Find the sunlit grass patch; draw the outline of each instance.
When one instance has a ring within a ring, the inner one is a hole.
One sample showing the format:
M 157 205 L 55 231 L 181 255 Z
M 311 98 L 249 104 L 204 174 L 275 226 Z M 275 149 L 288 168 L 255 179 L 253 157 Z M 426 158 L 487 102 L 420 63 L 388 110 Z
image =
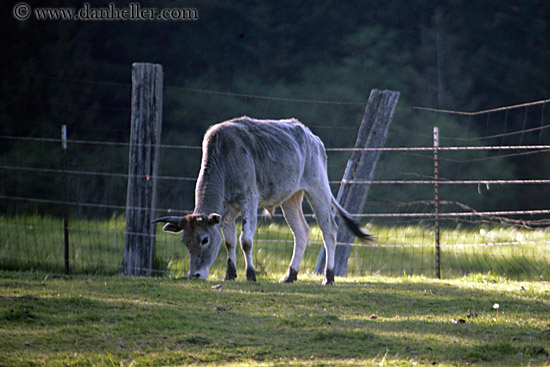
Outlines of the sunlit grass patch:
M 421 276 L 401 277 L 351 277 L 337 280 L 336 286 L 322 287 L 315 276 L 306 275 L 296 284 L 280 284 L 268 276 L 261 276 L 258 283 L 242 281 L 225 282 L 184 279 L 77 276 L 65 279 L 48 277 L 45 273 L 0 272 L 0 358 L 5 365 L 151 366 L 155 365 L 246 366 L 329 366 L 440 365 L 444 366 L 525 365 L 541 366 L 550 362 L 547 343 L 547 311 L 550 304 L 550 286 L 542 282 L 519 282 L 492 275 L 476 275 L 450 280 L 436 280 Z

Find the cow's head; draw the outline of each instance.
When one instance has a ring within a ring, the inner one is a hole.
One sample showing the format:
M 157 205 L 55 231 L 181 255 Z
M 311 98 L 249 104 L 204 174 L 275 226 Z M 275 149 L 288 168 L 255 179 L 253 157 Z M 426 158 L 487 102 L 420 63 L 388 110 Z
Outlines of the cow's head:
M 166 223 L 162 229 L 166 232 L 178 233 L 183 231 L 183 241 L 188 249 L 190 257 L 190 265 L 189 276 L 204 279 L 208 277 L 210 268 L 214 262 L 220 249 L 222 240 L 219 225 L 221 218 L 220 214 L 213 213 L 209 215 L 195 214 L 191 214 L 181 217 L 164 217 L 154 220 L 155 223 L 161 222 Z

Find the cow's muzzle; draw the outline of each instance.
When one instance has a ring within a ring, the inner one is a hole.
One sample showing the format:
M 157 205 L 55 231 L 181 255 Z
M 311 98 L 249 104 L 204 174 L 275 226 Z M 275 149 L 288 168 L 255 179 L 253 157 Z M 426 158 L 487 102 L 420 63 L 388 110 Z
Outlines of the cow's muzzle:
M 205 279 L 208 277 L 209 273 L 208 271 L 197 271 L 191 272 L 191 270 L 188 274 L 189 277 L 199 279 Z

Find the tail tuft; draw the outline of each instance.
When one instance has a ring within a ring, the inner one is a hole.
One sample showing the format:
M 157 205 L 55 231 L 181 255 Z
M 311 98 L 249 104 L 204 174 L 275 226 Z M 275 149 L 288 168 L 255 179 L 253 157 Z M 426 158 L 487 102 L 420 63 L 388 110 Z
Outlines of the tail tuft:
M 375 241 L 375 237 L 363 231 L 355 221 L 351 218 L 349 213 L 342 207 L 341 207 L 337 201 L 333 197 L 332 202 L 333 206 L 337 209 L 338 214 L 342 217 L 347 228 L 358 238 L 365 243 L 370 243 Z
M 363 242 L 367 243 L 374 242 L 374 237 L 371 235 L 363 231 L 354 220 L 349 217 L 343 213 L 339 212 L 340 215 L 344 221 L 345 224 L 348 229 L 358 238 Z

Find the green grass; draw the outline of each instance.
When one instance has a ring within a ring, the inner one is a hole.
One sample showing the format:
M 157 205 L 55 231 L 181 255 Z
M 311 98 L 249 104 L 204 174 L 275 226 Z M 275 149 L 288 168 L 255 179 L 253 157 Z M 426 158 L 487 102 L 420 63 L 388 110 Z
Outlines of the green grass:
M 493 275 L 473 275 L 463 278 L 442 281 L 421 277 L 371 277 L 337 278 L 336 286 L 324 287 L 319 284 L 321 277 L 307 276 L 295 284 L 279 284 L 271 277 L 259 276 L 259 283 L 202 281 L 167 278 L 136 278 L 80 275 L 64 278 L 38 272 L 0 272 L 0 365 L 5 366 L 300 366 L 495 366 L 550 366 L 550 317 L 550 284 L 542 282 L 515 282 Z M 499 303 L 498 311 L 492 306 Z
M 509 227 L 490 226 L 472 227 L 465 228 L 443 228 L 441 234 L 441 270 L 444 278 L 458 278 L 471 273 L 491 273 L 518 280 L 550 280 L 550 232 L 543 229 L 532 230 Z M 357 244 L 352 249 L 346 273 L 355 276 L 373 275 L 396 276 L 410 275 L 435 276 L 434 230 L 419 224 L 408 226 L 369 226 L 369 231 L 376 236 L 376 242 L 373 246 Z M 0 217 L 0 269 L 19 270 L 38 270 L 62 272 L 64 268 L 63 256 L 64 252 L 63 224 L 60 219 L 37 215 L 13 217 Z M 118 274 L 124 250 L 124 218 L 120 215 L 108 219 L 82 220 L 70 219 L 70 261 L 72 273 Z M 263 220 L 256 233 L 254 256 L 257 273 L 261 275 L 285 273 L 292 254 L 293 240 L 288 226 Z M 155 262 L 159 271 L 175 277 L 185 276 L 188 268 L 188 255 L 179 235 L 163 233 L 158 226 Z M 319 228 L 313 225 L 309 244 L 299 274 L 311 274 L 314 269 L 322 242 Z M 224 245 L 216 263 L 211 270 L 214 278 L 222 279 L 225 273 L 226 255 Z M 238 268 L 242 274 L 242 256 L 238 256 Z

